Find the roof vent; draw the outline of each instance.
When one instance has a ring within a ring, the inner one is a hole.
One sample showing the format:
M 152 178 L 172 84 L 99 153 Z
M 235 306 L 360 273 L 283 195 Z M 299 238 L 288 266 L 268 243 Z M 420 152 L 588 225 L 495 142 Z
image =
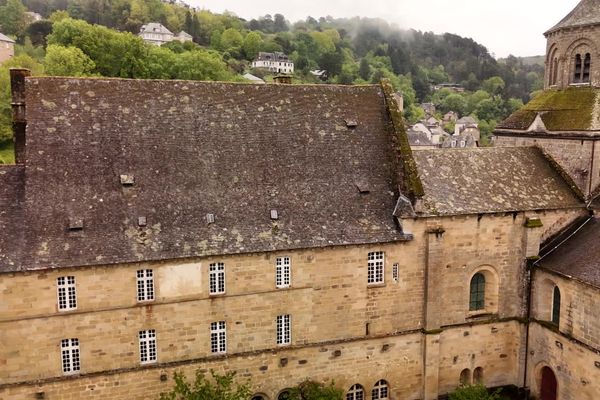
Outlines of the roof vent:
M 78 217 L 69 217 L 69 230 L 72 231 L 76 231 L 83 230 L 84 224 L 83 219 Z
M 133 175 L 123 174 L 121 175 L 120 176 L 120 183 L 124 186 L 133 186 L 134 184 L 134 177 Z
M 347 128 L 351 129 L 355 129 L 358 125 L 358 121 L 355 119 L 345 119 L 345 121 L 344 121 L 347 127 Z
M 270 218 L 273 220 L 277 220 L 279 219 L 278 212 L 276 209 L 272 209 L 271 211 L 270 209 Z
M 147 226 L 147 218 L 145 216 L 142 216 L 138 217 L 138 225 L 139 227 L 143 227 Z
M 370 187 L 366 181 L 358 181 L 354 183 L 356 187 L 361 194 L 366 194 L 370 193 Z
M 208 224 L 213 224 L 215 221 L 215 215 L 211 213 L 207 213 L 209 214 L 206 214 L 206 220 Z

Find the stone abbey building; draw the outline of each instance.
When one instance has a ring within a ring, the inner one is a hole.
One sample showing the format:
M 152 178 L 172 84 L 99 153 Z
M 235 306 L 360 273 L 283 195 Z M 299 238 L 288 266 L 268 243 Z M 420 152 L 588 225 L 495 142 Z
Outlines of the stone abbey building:
M 0 165 L 0 399 L 152 399 L 171 388 L 174 370 L 191 375 L 197 370 L 236 371 L 240 380 L 250 380 L 255 400 L 285 399 L 286 389 L 305 379 L 332 380 L 346 391 L 346 399 L 436 400 L 463 383 L 480 382 L 489 387 L 512 386 L 543 400 L 599 399 L 600 387 L 600 222 L 595 216 L 600 192 L 600 69 L 599 58 L 600 1 L 585 1 L 548 33 L 546 91 L 497 127 L 495 147 L 410 151 L 402 119 L 389 84 L 358 86 L 310 85 L 265 85 L 176 81 L 32 77 L 24 70 L 12 70 L 16 165 Z

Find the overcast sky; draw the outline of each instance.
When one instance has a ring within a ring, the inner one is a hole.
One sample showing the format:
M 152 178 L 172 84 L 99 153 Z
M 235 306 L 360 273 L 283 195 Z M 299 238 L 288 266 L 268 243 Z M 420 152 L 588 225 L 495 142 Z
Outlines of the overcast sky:
M 334 17 L 380 17 L 401 27 L 438 33 L 449 32 L 472 38 L 486 47 L 498 57 L 504 57 L 510 54 L 520 56 L 541 55 L 545 53 L 545 40 L 542 33 L 557 23 L 576 6 L 579 0 L 392 0 L 278 0 L 186 0 L 189 4 L 216 12 L 230 11 L 243 18 L 250 19 L 264 15 L 280 13 L 293 22 L 304 19 L 308 16 L 318 17 L 330 15 Z

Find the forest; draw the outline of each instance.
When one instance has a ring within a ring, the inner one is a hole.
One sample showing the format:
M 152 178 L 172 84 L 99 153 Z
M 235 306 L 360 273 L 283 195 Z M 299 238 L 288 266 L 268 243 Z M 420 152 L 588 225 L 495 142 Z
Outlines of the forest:
M 387 77 L 404 96 L 407 123 L 417 122 L 424 114 L 418 103 L 434 102 L 440 112 L 455 110 L 461 115 L 472 115 L 479 121 L 483 136 L 489 136 L 497 123 L 530 99 L 532 93 L 542 88 L 543 65 L 527 63 L 513 55 L 501 61 L 496 60 L 485 47 L 470 39 L 447 33 L 443 35 L 399 28 L 382 20 L 356 17 L 348 19 L 308 17 L 304 20 L 291 23 L 282 14 L 266 15 L 257 19 L 245 20 L 231 13 L 216 14 L 204 9 L 195 9 L 180 1 L 142 0 L 0 0 L 0 31 L 17 41 L 15 56 L 0 66 L 0 159 L 2 155 L 2 142 L 10 142 L 11 135 L 8 69 L 17 66 L 30 68 L 36 75 L 83 76 L 104 76 L 108 77 L 242 81 L 242 74 L 250 70 L 251 62 L 260 51 L 280 51 L 288 54 L 295 65 L 294 83 L 343 84 L 376 83 Z M 159 47 L 145 43 L 137 34 L 141 26 L 148 22 L 159 22 L 175 33 L 183 30 L 192 35 L 193 42 L 170 42 Z M 445 89 L 434 91 L 433 86 L 442 83 L 461 84 L 466 90 L 461 94 Z M 315 77 L 311 70 L 327 70 L 326 79 Z M 40 14 L 44 19 L 35 22 L 27 11 Z M 264 73 L 251 71 L 263 77 Z

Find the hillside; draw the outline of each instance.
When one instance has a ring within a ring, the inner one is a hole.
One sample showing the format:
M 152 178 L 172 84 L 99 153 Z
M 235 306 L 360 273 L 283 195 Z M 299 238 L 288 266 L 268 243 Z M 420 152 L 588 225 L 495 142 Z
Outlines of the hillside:
M 0 0 L 0 31 L 17 39 L 17 56 L 0 68 L 5 79 L 9 66 L 29 66 L 39 73 L 58 75 L 207 80 L 240 80 L 259 51 L 280 51 L 286 53 L 295 64 L 295 82 L 353 84 L 374 83 L 385 77 L 404 94 L 407 120 L 416 121 L 423 115 L 417 103 L 429 101 L 436 103 L 441 110 L 453 109 L 462 114 L 472 114 L 481 121 L 487 135 L 496 123 L 529 97 L 530 92 L 541 88 L 543 67 L 511 56 L 507 62 L 497 62 L 485 47 L 470 39 L 451 34 L 438 35 L 428 32 L 400 29 L 381 20 L 355 17 L 350 19 L 313 18 L 291 23 L 281 14 L 248 21 L 231 14 L 217 14 L 192 8 L 182 3 L 168 3 L 157 0 L 22 0 Z M 142 24 L 155 21 L 161 23 L 173 32 L 185 31 L 192 35 L 193 43 L 172 42 L 159 47 L 147 44 L 136 35 Z M 10 139 L 10 120 L 7 89 L 0 97 L 0 141 Z M 458 94 L 443 90 L 434 93 L 433 87 L 441 83 L 455 83 L 463 86 L 467 92 Z M 322 80 L 311 74 L 310 70 L 327 70 L 327 77 Z M 25 11 L 39 13 L 44 19 L 33 22 Z M 251 71 L 261 76 L 265 72 Z

